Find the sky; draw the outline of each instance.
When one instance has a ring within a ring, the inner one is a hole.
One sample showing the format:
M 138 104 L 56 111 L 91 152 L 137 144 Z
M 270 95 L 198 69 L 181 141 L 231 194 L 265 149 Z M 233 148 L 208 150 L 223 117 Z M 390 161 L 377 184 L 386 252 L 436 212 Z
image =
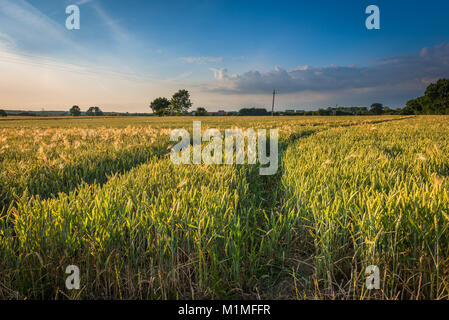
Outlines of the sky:
M 308 1 L 194 0 L 186 1 L 128 0 L 0 0 L 0 109 L 67 110 L 73 105 L 79 105 L 82 110 L 98 105 L 103 111 L 134 112 L 150 112 L 149 105 L 156 97 L 170 97 L 179 89 L 189 89 L 194 108 L 203 107 L 210 111 L 223 110 L 231 111 L 246 107 L 271 107 L 272 91 L 277 90 L 276 110 L 293 109 L 311 110 L 332 106 L 369 106 L 376 101 L 393 108 L 403 107 L 407 101 L 423 94 L 427 85 L 443 77 L 449 77 L 449 1 L 383 0 Z M 365 11 L 370 4 L 380 8 L 380 30 L 368 30 L 364 23 L 369 15 Z M 66 29 L 66 8 L 76 4 L 80 10 L 80 30 Z

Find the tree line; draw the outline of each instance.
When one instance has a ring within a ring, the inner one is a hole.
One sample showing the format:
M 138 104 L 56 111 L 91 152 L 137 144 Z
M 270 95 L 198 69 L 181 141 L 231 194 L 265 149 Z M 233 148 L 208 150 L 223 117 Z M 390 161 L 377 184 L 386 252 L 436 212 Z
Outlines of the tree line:
M 413 99 L 407 102 L 405 108 L 392 109 L 380 103 L 373 103 L 370 108 L 364 107 L 330 107 L 325 109 L 321 108 L 315 111 L 289 112 L 275 112 L 274 115 L 301 115 L 310 116 L 314 115 L 319 116 L 333 116 L 356 115 L 449 115 L 449 79 L 440 79 L 435 83 L 431 83 L 426 89 L 424 96 Z M 254 108 L 243 108 L 236 115 L 269 115 L 270 113 L 266 109 Z
M 317 110 L 311 111 L 277 111 L 272 114 L 278 116 L 285 115 L 310 116 L 332 116 L 355 115 L 373 115 L 392 114 L 396 114 L 400 111 L 391 109 L 387 107 L 380 103 L 373 103 L 370 108 L 364 107 L 329 107 L 325 109 L 321 108 Z M 241 116 L 266 116 L 271 115 L 271 112 L 264 108 L 243 108 L 238 111 L 236 115 Z
M 358 115 L 391 115 L 400 113 L 400 109 L 392 109 L 387 106 L 385 106 L 381 103 L 373 103 L 370 108 L 364 107 L 358 107 L 354 106 L 350 107 L 329 107 L 325 109 L 321 108 L 315 111 L 304 111 L 301 115 L 311 116 L 309 115 L 324 116 L 335 116 Z
M 439 114 L 444 115 L 449 115 L 449 79 L 438 79 L 437 83 L 432 83 L 427 87 L 423 96 L 411 100 L 407 102 L 405 107 L 401 109 L 392 109 L 380 103 L 373 103 L 370 108 L 364 107 L 330 107 L 325 109 L 321 108 L 315 111 L 290 112 L 286 111 L 280 112 L 275 112 L 274 115 L 309 115 L 328 116 L 351 115 L 424 115 L 435 115 Z M 185 114 L 192 106 L 189 93 L 185 88 L 175 93 L 170 100 L 164 97 L 157 98 L 151 102 L 150 107 L 155 115 L 159 116 L 178 115 Z M 263 108 L 242 108 L 236 113 L 232 113 L 232 115 L 245 116 L 264 116 L 272 114 Z M 88 109 L 85 113 L 86 116 L 104 116 L 103 110 L 96 106 Z M 75 105 L 69 110 L 70 116 L 81 116 L 82 112 L 79 106 Z M 209 114 L 205 108 L 200 107 L 196 109 L 195 115 L 202 116 Z M 0 109 L 0 117 L 7 117 L 6 111 Z M 226 114 L 231 116 L 231 113 Z

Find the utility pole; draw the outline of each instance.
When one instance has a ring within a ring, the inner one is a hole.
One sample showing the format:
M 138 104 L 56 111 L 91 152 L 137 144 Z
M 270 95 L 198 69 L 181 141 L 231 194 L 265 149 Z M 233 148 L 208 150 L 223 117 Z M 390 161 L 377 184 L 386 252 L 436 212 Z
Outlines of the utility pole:
M 276 90 L 273 90 L 273 97 L 272 106 L 272 110 L 271 115 L 274 116 L 274 108 L 275 100 Z

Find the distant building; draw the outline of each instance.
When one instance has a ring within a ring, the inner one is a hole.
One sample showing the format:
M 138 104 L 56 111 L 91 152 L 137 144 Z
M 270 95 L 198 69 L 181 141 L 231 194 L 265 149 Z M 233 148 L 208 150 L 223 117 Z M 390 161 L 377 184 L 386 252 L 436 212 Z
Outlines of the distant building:
M 305 110 L 295 110 L 295 113 L 301 114 L 305 113 Z
M 220 110 L 216 112 L 215 115 L 220 116 L 225 116 L 226 114 L 227 113 L 223 110 Z

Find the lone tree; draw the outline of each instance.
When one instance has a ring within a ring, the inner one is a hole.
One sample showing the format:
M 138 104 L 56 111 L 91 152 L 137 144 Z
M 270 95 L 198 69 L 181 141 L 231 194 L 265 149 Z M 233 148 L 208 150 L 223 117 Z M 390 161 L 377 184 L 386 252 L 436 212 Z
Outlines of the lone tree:
M 1 109 L 0 110 L 0 117 L 7 117 L 7 115 L 6 111 L 5 111 Z
M 379 103 L 373 103 L 371 106 L 370 110 L 373 114 L 380 115 L 383 113 L 383 104 Z
M 100 108 L 96 106 L 94 107 L 90 107 L 86 113 L 87 116 L 102 116 L 104 115 Z
M 93 116 L 95 115 L 94 111 L 94 107 L 91 107 L 86 111 L 86 115 L 89 116 Z
M 152 103 L 151 101 L 150 108 L 152 109 L 153 113 L 159 116 L 163 116 L 169 114 L 170 110 L 170 102 L 167 98 L 159 97 L 160 98 L 156 98 Z
M 102 110 L 100 108 L 96 106 L 97 107 L 94 107 L 95 116 L 103 116 L 104 114 Z
M 172 109 L 171 110 L 171 114 L 181 114 L 188 111 L 188 109 L 192 107 L 192 103 L 190 100 L 190 95 L 188 91 L 184 89 L 182 89 L 175 93 L 170 101 Z
M 79 107 L 79 106 L 76 105 L 72 107 L 69 111 L 70 115 L 73 116 L 79 116 L 81 115 L 81 111 Z
M 195 115 L 198 116 L 206 116 L 207 114 L 207 110 L 205 108 L 201 107 L 200 107 L 196 109 L 196 111 Z

